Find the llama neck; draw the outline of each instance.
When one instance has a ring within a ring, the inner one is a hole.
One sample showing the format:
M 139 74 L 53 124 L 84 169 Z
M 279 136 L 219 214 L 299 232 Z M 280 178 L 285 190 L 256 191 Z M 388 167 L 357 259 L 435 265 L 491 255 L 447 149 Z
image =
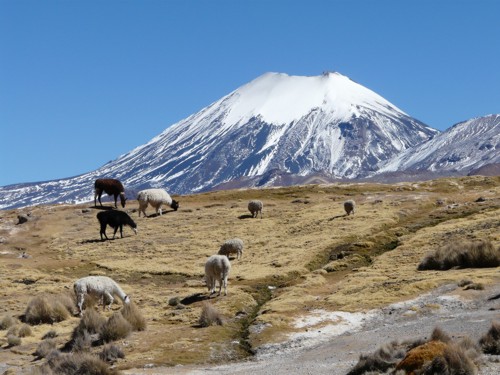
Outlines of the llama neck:
M 116 286 L 116 294 L 123 302 L 127 296 L 125 292 L 117 285 Z

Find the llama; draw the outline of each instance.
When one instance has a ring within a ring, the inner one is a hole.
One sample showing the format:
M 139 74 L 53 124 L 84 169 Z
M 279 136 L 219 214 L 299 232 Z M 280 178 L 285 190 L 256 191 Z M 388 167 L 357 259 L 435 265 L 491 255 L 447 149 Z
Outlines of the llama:
M 124 304 L 129 304 L 130 300 L 129 296 L 125 294 L 119 285 L 111 278 L 104 276 L 86 276 L 74 282 L 74 290 L 77 297 L 77 304 L 80 316 L 83 314 L 83 304 L 86 295 L 93 295 L 99 297 L 104 309 L 106 308 L 104 299 L 106 298 L 108 303 L 107 307 L 109 311 L 114 299 L 114 295 L 118 296 Z
M 117 199 L 120 195 L 121 204 L 124 209 L 126 201 L 123 184 L 119 180 L 115 179 L 97 179 L 94 184 L 95 188 L 94 204 L 97 208 L 96 200 L 98 199 L 101 206 L 102 206 L 101 198 L 103 191 L 109 195 L 113 195 L 114 197 L 115 208 L 117 208 Z
M 226 240 L 221 246 L 218 252 L 219 255 L 224 255 L 228 256 L 233 253 L 237 253 L 237 259 L 241 259 L 244 246 L 244 244 L 242 240 L 238 238 L 234 238 L 232 239 Z
M 100 224 L 100 232 L 101 240 L 104 240 L 103 235 L 107 240 L 109 239 L 106 234 L 106 229 L 107 225 L 114 228 L 113 239 L 114 239 L 118 229 L 120 229 L 121 238 L 123 238 L 123 225 L 127 225 L 131 227 L 133 231 L 137 234 L 137 225 L 127 213 L 122 211 L 112 210 L 107 211 L 102 211 L 97 214 L 97 218 Z
M 262 218 L 263 203 L 259 200 L 251 200 L 248 204 L 248 209 L 251 213 L 252 214 L 252 218 L 257 218 L 257 217 L 260 211 L 261 220 Z
M 220 296 L 222 287 L 224 287 L 224 295 L 227 295 L 227 281 L 228 277 L 231 267 L 229 260 L 226 255 L 211 255 L 208 259 L 205 265 L 205 278 L 208 289 L 211 295 L 215 293 L 216 283 L 218 280 L 219 284 L 219 291 L 218 295 Z
M 344 208 L 347 215 L 348 216 L 352 213 L 354 216 L 355 210 L 355 201 L 353 200 L 348 200 L 344 202 Z
M 163 204 L 170 206 L 175 212 L 179 207 L 179 202 L 175 201 L 170 196 L 164 189 L 148 189 L 138 192 L 137 198 L 139 205 L 139 218 L 142 211 L 146 218 L 146 209 L 149 204 L 156 209 L 156 214 L 162 215 L 162 210 L 161 208 Z

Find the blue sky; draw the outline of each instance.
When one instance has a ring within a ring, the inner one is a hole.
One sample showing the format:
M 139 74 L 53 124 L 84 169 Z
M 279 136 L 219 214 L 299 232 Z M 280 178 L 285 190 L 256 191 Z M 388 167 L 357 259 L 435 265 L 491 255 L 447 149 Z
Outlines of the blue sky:
M 244 84 L 267 72 L 312 76 L 327 70 L 340 72 L 381 95 L 412 116 L 437 129 L 443 130 L 458 122 L 500 111 L 500 0 L 393 0 L 328 0 L 181 1 L 151 0 L 124 1 L 0 0 L 0 186 L 21 182 L 32 182 L 68 177 L 91 171 L 146 142 L 176 122 L 194 113 Z

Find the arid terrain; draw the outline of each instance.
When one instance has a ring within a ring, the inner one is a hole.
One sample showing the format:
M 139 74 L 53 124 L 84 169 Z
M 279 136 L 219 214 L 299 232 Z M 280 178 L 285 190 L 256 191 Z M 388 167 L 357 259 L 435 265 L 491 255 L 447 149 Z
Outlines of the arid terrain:
M 173 197 L 181 203 L 177 213 L 168 209 L 162 216 L 155 216 L 152 207 L 148 208 L 149 217 L 138 217 L 138 202 L 129 200 L 125 209 L 137 223 L 138 235 L 126 226 L 123 237 L 101 242 L 96 214 L 101 210 L 91 203 L 78 205 L 37 206 L 23 209 L 0 211 L 0 316 L 22 317 L 31 298 L 46 293 L 55 295 L 70 291 L 75 280 L 86 275 L 108 275 L 119 283 L 147 319 L 147 328 L 115 343 L 123 348 L 126 357 L 116 362 L 116 368 L 128 374 L 161 373 L 159 369 L 201 368 L 239 362 L 263 353 L 272 358 L 273 349 L 299 337 L 304 341 L 308 332 L 334 340 L 335 336 L 357 326 L 373 312 L 404 301 L 418 301 L 418 297 L 453 285 L 465 298 L 486 296 L 484 291 L 462 289 L 456 286 L 463 280 L 471 280 L 493 294 L 500 278 L 498 268 L 471 268 L 442 271 L 418 271 L 417 266 L 426 254 L 451 243 L 485 238 L 500 247 L 500 177 L 474 176 L 416 183 L 382 184 L 332 184 L 251 190 L 234 190 Z M 75 316 L 58 323 L 31 326 L 32 333 L 15 346 L 8 345 L 5 330 L 0 331 L 0 371 L 9 368 L 21 374 L 44 362 L 33 355 L 44 334 L 55 329 L 60 347 L 68 341 L 80 318 Z M 230 256 L 232 267 L 229 279 L 228 295 L 210 298 L 204 282 L 204 264 L 209 255 L 216 254 L 223 240 L 240 237 L 245 245 L 241 261 Z M 223 324 L 200 328 L 199 319 L 203 307 L 208 301 L 222 317 Z M 425 318 L 440 308 L 433 299 L 406 307 L 417 317 Z M 259 199 L 264 203 L 263 218 L 252 218 L 246 207 L 249 199 Z M 356 213 L 349 216 L 344 213 L 343 202 L 348 199 L 356 200 Z M 346 356 L 357 357 L 361 349 L 346 345 Z M 412 335 L 428 335 L 434 327 L 428 326 Z M 401 339 L 390 335 L 390 330 L 377 340 Z M 18 215 L 27 215 L 28 221 L 18 225 Z M 112 309 L 118 311 L 123 304 L 117 299 Z M 103 198 L 104 205 L 111 207 L 111 199 Z

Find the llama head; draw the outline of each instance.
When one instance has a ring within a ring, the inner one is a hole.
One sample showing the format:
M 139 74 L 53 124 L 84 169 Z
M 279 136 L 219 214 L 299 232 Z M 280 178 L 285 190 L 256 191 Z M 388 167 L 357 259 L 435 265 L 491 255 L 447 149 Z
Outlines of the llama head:
M 126 200 L 127 200 L 125 196 L 125 194 L 126 193 L 122 192 L 120 194 L 120 199 L 122 207 L 123 208 L 125 208 Z
M 172 200 L 171 208 L 175 211 L 177 211 L 179 207 L 179 202 L 175 200 Z

